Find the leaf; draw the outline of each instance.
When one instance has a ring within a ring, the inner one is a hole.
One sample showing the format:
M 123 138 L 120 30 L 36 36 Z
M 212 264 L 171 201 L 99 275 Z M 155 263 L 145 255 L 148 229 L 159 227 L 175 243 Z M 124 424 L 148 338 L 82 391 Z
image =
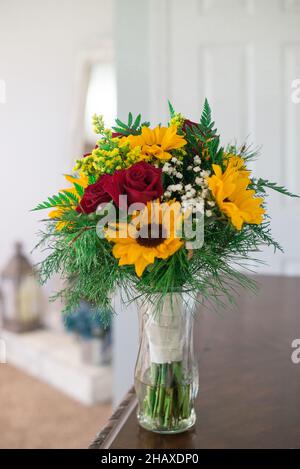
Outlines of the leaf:
M 254 184 L 256 185 L 257 189 L 261 191 L 261 192 L 265 192 L 265 188 L 269 188 L 284 195 L 295 198 L 299 198 L 300 196 L 290 192 L 283 186 L 278 185 L 277 183 L 266 180 L 265 179 L 259 178 L 256 182 L 254 179 Z
M 60 194 L 59 195 L 55 195 L 54 194 L 53 199 L 57 205 L 63 204 L 64 201 Z
M 78 203 L 78 197 L 74 194 L 68 191 L 69 190 L 64 190 L 63 192 L 67 197 L 71 203 L 69 204 L 72 205 L 76 204 L 77 207 Z
M 208 102 L 207 98 L 205 98 L 204 105 L 202 113 L 200 122 L 203 127 L 209 128 L 211 125 L 211 109 Z
M 78 184 L 76 183 L 74 183 L 74 186 L 78 195 L 81 197 L 79 198 L 82 198 L 84 194 L 84 188 Z
M 133 127 L 135 130 L 139 127 L 141 120 L 141 114 L 139 114 L 136 118 L 134 122 Z
M 44 202 L 43 202 L 39 204 L 33 209 L 30 211 L 36 211 L 50 208 L 53 206 L 46 201 Z
M 58 195 L 60 196 L 60 200 L 62 201 L 67 205 L 69 204 L 69 200 L 67 196 L 62 192 Z
M 131 112 L 130 112 L 128 116 L 128 123 L 126 124 L 119 120 L 121 119 L 116 119 L 115 121 L 118 126 L 115 126 L 111 128 L 116 132 L 121 134 L 125 136 L 132 134 L 138 134 L 141 120 L 141 114 L 139 114 L 133 122 L 133 116 Z
M 175 113 L 175 111 L 170 101 L 168 99 L 168 105 L 171 118 L 172 117 L 174 117 Z
M 61 193 L 57 195 L 54 195 L 47 200 L 41 203 L 36 207 L 31 211 L 35 211 L 47 209 L 59 207 L 64 207 L 71 206 L 70 202 L 68 200 L 63 193 Z
M 130 131 L 128 130 L 123 129 L 125 128 L 113 127 L 112 126 L 112 130 L 117 133 L 119 133 L 125 136 L 129 135 L 130 133 Z
M 128 127 L 130 128 L 132 124 L 133 120 L 133 117 L 131 112 L 129 112 L 128 119 Z
M 121 121 L 121 120 L 117 118 L 118 119 L 115 119 L 116 124 L 120 127 L 124 129 L 127 129 L 127 125 Z

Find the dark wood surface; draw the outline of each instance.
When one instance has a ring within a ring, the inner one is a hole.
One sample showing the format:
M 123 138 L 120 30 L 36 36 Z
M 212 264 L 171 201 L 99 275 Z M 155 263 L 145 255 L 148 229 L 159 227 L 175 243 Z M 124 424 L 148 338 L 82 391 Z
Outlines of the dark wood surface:
M 196 324 L 196 346 L 199 363 L 199 382 L 200 388 L 196 404 L 197 420 L 195 427 L 188 432 L 172 436 L 163 436 L 149 432 L 139 427 L 136 418 L 136 399 L 133 391 L 130 391 L 126 399 L 118 409 L 106 427 L 98 436 L 91 446 L 93 448 L 144 448 L 148 449 L 217 448 L 300 448 L 300 364 L 294 364 L 291 359 L 292 349 L 291 343 L 296 338 L 300 338 L 300 278 L 258 277 L 260 289 L 256 296 L 244 290 L 240 293 L 237 310 L 218 313 L 206 310 L 200 311 Z

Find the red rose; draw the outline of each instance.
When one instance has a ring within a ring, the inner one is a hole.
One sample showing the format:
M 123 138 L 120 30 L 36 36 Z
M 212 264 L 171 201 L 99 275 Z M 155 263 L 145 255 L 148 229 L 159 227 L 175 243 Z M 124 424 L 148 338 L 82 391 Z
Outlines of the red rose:
M 80 213 L 85 213 L 87 214 L 95 212 L 97 208 L 100 204 L 109 202 L 112 198 L 103 190 L 102 183 L 103 183 L 102 179 L 111 176 L 107 175 L 103 175 L 96 183 L 90 185 L 86 188 L 83 196 L 76 210 Z
M 96 183 L 91 185 L 86 188 L 80 203 L 77 208 L 77 212 L 89 214 L 96 211 L 98 206 L 113 200 L 117 206 L 120 206 L 119 195 L 127 195 L 127 201 L 128 205 L 135 203 L 146 203 L 162 196 L 163 192 L 162 177 L 162 170 L 142 161 L 135 164 L 130 168 L 116 171 L 113 175 L 106 174 L 100 177 Z
M 117 206 L 119 206 L 119 195 L 127 195 L 127 199 L 128 205 L 135 203 L 146 203 L 162 196 L 163 192 L 162 177 L 162 170 L 142 161 L 127 169 L 117 171 L 111 176 L 104 178 L 104 176 L 101 178 L 103 190 L 108 194 L 109 194 Z

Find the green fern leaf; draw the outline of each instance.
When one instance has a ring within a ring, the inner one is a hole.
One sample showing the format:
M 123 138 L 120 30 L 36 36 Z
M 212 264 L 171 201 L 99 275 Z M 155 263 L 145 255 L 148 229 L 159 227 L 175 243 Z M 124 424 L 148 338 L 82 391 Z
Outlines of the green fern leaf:
M 175 111 L 170 101 L 168 99 L 168 105 L 171 118 L 174 117 L 175 113 Z
M 203 109 L 200 122 L 202 126 L 206 128 L 210 128 L 212 123 L 211 118 L 211 109 L 209 104 L 207 98 L 205 98 L 204 106 Z
M 74 183 L 74 186 L 76 191 L 80 198 L 82 198 L 84 194 L 84 188 L 78 184 L 76 183 Z
M 119 119 L 117 119 L 119 118 L 115 119 L 116 124 L 120 127 L 119 128 L 127 129 L 129 127 Z
M 129 112 L 128 119 L 128 128 L 131 128 L 133 120 L 133 117 L 131 112 Z
M 70 206 L 76 204 L 77 207 L 78 203 L 78 196 L 76 196 L 76 195 L 72 193 L 67 190 L 63 191 L 63 192 L 68 198 L 70 202 Z
M 290 192 L 283 186 L 281 186 L 276 183 L 260 178 L 256 181 L 254 180 L 253 182 L 256 187 L 257 191 L 265 192 L 265 188 L 268 188 L 287 196 L 295 198 L 299 198 L 300 196 Z
M 135 130 L 137 130 L 140 124 L 141 120 L 141 114 L 139 114 L 135 120 L 133 126 L 131 127 Z

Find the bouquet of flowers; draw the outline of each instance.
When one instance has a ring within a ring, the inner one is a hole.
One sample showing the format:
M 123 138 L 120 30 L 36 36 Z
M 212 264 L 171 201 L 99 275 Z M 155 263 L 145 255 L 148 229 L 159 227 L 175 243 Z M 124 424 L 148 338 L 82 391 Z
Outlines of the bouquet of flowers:
M 68 312 L 74 310 L 83 297 L 101 311 L 109 311 L 112 294 L 121 286 L 129 301 L 138 300 L 146 322 L 142 323 L 146 339 L 142 349 L 149 351 L 149 360 L 142 360 L 143 366 L 137 365 L 140 381 L 143 385 L 140 402 L 141 424 L 157 431 L 181 431 L 185 428 L 182 422 L 191 418 L 192 402 L 196 392 L 194 369 L 186 371 L 187 356 L 191 346 L 191 336 L 187 329 L 189 319 L 185 311 L 193 309 L 195 302 L 204 301 L 219 305 L 232 298 L 237 285 L 253 288 L 256 284 L 240 270 L 264 244 L 280 250 L 280 245 L 272 238 L 265 200 L 267 188 L 291 196 L 295 196 L 282 187 L 265 179 L 253 177 L 247 165 L 258 155 L 258 151 L 246 145 L 222 146 L 212 118 L 209 105 L 206 99 L 199 123 L 192 122 L 175 111 L 169 102 L 170 119 L 167 125 L 151 128 L 149 122 L 142 122 L 140 114 L 134 119 L 130 112 L 127 124 L 116 118 L 116 127 L 107 129 L 101 116 L 93 115 L 93 124 L 97 139 L 95 148 L 76 162 L 74 174 L 64 176 L 71 185 L 37 206 L 34 210 L 51 209 L 39 244 L 50 251 L 40 266 L 41 281 L 46 282 L 52 274 L 59 273 L 66 281 L 64 289 L 57 294 L 63 297 Z M 189 343 L 188 348 L 184 342 L 184 336 Z M 101 320 L 109 321 L 109 315 Z

